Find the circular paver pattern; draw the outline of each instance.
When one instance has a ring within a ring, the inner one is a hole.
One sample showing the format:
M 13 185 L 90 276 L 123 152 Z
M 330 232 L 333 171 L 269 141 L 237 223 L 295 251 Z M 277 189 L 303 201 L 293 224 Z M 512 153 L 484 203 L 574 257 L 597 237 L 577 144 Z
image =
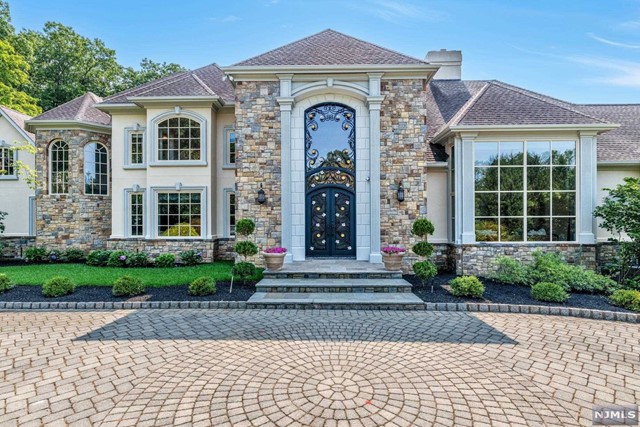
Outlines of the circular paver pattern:
M 491 313 L 469 313 L 259 310 L 145 310 L 108 312 L 0 312 L 0 425 L 58 424 L 99 425 L 357 426 L 488 425 L 591 425 L 591 408 L 594 403 L 633 403 L 640 400 L 640 326 L 582 319 Z

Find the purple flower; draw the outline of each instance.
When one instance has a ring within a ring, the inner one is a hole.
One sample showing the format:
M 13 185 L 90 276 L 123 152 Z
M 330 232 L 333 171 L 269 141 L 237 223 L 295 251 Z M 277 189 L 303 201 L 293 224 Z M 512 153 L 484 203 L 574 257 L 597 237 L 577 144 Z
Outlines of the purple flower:
M 50 256 L 50 260 L 52 261 L 56 261 L 58 258 L 58 257 L 56 253 L 52 253 Z
M 198 257 L 202 257 L 202 252 L 198 252 L 197 255 Z
M 282 254 L 287 252 L 287 249 L 282 247 L 271 247 L 273 248 L 268 248 L 264 250 L 265 253 L 274 254 Z
M 400 254 L 405 252 L 406 251 L 405 248 L 394 246 L 388 246 L 383 248 L 382 247 L 381 251 L 386 254 Z
M 124 261 L 128 258 L 124 255 L 121 255 L 119 258 L 120 261 Z

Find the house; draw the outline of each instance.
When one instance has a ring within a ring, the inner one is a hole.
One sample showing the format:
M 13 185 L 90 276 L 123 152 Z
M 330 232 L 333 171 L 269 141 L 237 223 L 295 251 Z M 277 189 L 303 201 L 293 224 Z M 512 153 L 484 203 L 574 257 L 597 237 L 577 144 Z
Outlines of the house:
M 374 263 L 381 263 L 381 246 L 392 244 L 408 246 L 416 241 L 410 232 L 412 221 L 425 215 L 435 223 L 436 262 L 466 273 L 485 273 L 497 254 L 512 254 L 526 258 L 536 249 L 562 252 L 570 260 L 593 268 L 604 253 L 606 236 L 591 214 L 606 186 L 613 186 L 625 176 L 640 176 L 640 105 L 576 105 L 497 81 L 461 80 L 461 51 L 431 51 L 423 61 L 329 29 L 225 68 L 214 64 L 166 77 L 103 99 L 89 93 L 26 122 L 37 145 L 36 167 L 42 185 L 37 194 L 37 244 L 48 247 L 117 248 L 155 253 L 193 249 L 202 251 L 206 259 L 231 257 L 235 219 L 245 217 L 256 220 L 255 241 L 262 247 L 280 245 L 289 248 L 286 263 L 321 257 L 347 257 Z
M 25 121 L 32 118 L 29 116 L 4 106 L 0 106 L 0 211 L 5 212 L 6 216 L 3 221 L 5 228 L 0 241 L 0 256 L 20 256 L 20 249 L 33 243 L 33 237 L 35 233 L 35 190 L 27 175 L 20 173 L 18 166 L 20 162 L 33 170 L 35 163 L 35 157 L 33 153 L 34 135 L 25 130 Z

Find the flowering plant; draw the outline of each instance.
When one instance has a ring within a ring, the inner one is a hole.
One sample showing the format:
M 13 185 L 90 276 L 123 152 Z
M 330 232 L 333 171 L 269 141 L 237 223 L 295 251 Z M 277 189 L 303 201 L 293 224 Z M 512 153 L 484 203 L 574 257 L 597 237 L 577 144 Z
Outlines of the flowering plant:
M 382 247 L 381 251 L 386 254 L 401 254 L 407 251 L 406 250 L 406 249 L 401 247 L 393 246 Z
M 287 249 L 283 247 L 272 247 L 264 250 L 265 253 L 274 254 L 283 254 L 287 252 Z

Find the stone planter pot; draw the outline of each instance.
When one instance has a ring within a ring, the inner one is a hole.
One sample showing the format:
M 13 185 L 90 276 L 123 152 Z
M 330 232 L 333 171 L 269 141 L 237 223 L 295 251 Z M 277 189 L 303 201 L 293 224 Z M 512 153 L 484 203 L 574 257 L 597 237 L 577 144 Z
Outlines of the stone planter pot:
M 283 266 L 284 259 L 287 253 L 269 253 L 261 252 L 265 260 L 267 270 L 272 271 L 279 271 Z
M 382 254 L 382 258 L 384 265 L 385 269 L 391 271 L 400 271 L 402 268 L 402 261 L 405 254 L 404 252 L 402 253 L 387 254 L 383 252 Z

